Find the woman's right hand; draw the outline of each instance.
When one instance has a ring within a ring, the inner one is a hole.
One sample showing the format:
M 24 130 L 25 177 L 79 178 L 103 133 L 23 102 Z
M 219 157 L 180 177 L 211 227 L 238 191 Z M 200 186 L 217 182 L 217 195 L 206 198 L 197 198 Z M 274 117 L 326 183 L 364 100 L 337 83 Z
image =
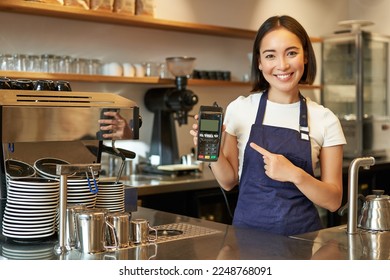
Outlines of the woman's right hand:
M 193 137 L 193 142 L 195 147 L 197 146 L 198 136 L 197 138 L 198 132 L 198 123 L 199 115 L 196 114 L 194 117 L 194 118 L 197 122 L 192 125 L 192 130 L 191 128 L 190 133 Z

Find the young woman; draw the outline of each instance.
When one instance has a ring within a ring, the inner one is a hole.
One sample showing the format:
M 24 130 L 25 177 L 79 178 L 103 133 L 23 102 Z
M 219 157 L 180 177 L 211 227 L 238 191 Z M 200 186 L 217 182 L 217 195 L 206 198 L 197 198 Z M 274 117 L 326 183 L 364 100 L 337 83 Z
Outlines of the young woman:
M 288 16 L 275 16 L 266 20 L 259 29 L 253 46 L 252 79 L 252 93 L 246 97 L 240 96 L 228 105 L 225 115 L 224 131 L 219 160 L 210 164 L 214 175 L 222 188 L 228 191 L 239 185 L 239 195 L 232 225 L 243 227 L 253 227 L 269 232 L 285 235 L 297 234 L 318 230 L 322 227 L 316 205 L 335 212 L 340 206 L 342 198 L 342 169 L 343 147 L 346 142 L 339 120 L 330 110 L 302 96 L 299 90 L 299 84 L 312 84 L 316 74 L 316 63 L 314 51 L 306 31 L 296 20 Z M 321 179 L 315 178 L 312 173 L 318 163 L 321 168 Z M 191 133 L 195 144 L 198 125 L 194 124 Z

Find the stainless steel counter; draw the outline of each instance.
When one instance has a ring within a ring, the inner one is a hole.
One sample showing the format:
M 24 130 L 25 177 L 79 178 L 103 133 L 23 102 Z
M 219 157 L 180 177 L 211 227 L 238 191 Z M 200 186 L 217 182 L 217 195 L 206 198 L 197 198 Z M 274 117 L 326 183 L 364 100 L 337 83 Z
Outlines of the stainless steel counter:
M 199 190 L 213 188 L 218 188 L 218 183 L 213 174 L 209 168 L 203 168 L 203 172 L 194 172 L 184 175 L 175 175 L 173 172 L 172 175 L 137 174 L 136 174 L 121 178 L 121 181 L 125 184 L 126 188 L 136 189 L 139 196 L 150 195 L 173 192 L 193 190 Z M 376 164 L 370 169 L 375 170 L 390 169 L 390 157 L 376 159 Z M 347 176 L 349 165 L 352 160 L 345 159 L 343 163 L 343 173 Z M 321 172 L 317 169 L 315 171 L 315 176 L 319 177 Z M 115 180 L 115 178 L 103 178 L 100 180 Z
M 390 232 L 373 234 L 364 232 L 351 236 L 347 235 L 344 227 L 331 228 L 315 232 L 292 237 L 287 237 L 265 233 L 257 230 L 249 229 L 239 229 L 228 225 L 162 212 L 140 207 L 137 212 L 133 213 L 133 218 L 145 218 L 149 220 L 152 226 L 164 228 L 176 225 L 186 228 L 181 236 L 159 237 L 157 244 L 138 246 L 96 254 L 83 254 L 75 249 L 62 255 L 56 255 L 53 249 L 56 242 L 56 238 L 38 242 L 16 242 L 3 237 L 0 238 L 0 246 L 1 258 L 6 259 L 75 259 L 90 260 L 95 259 L 106 260 L 119 259 L 125 260 L 138 259 L 183 260 L 206 260 L 223 259 L 232 260 L 236 259 L 249 260 L 259 259 L 274 260 L 298 260 L 321 259 L 331 260 L 364 259 L 390 259 Z
M 174 173 L 165 175 L 145 174 L 136 174 L 121 178 L 121 180 L 125 185 L 127 189 L 136 189 L 139 196 L 150 195 L 173 192 L 193 190 L 198 190 L 218 187 L 218 184 L 212 172 L 206 167 L 202 172 L 193 172 L 182 175 L 178 175 Z M 115 178 L 103 178 L 100 180 L 105 181 L 115 180 Z
M 180 191 L 194 190 L 198 190 L 218 187 L 218 184 L 214 176 L 211 171 L 207 168 L 200 172 L 196 172 L 185 175 L 172 176 L 164 175 L 135 175 L 131 176 L 129 181 L 124 183 L 130 187 L 136 187 L 139 195 L 157 194 L 162 193 Z

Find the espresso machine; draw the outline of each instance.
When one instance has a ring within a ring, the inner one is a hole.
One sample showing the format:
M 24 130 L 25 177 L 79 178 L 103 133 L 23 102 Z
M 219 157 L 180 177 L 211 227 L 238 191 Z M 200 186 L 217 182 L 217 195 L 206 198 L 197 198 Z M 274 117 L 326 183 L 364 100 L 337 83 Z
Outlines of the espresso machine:
M 389 88 L 390 73 L 389 68 L 389 55 L 390 37 L 377 34 L 364 30 L 365 27 L 374 24 L 367 21 L 352 20 L 340 22 L 341 30 L 323 38 L 322 49 L 322 104 L 330 109 L 339 117 L 347 142 L 344 148 L 344 157 L 351 158 L 366 156 L 373 156 L 378 158 L 386 156 L 386 151 L 390 149 L 390 111 Z
M 61 159 L 72 164 L 100 166 L 102 152 L 115 150 L 115 140 L 102 138 L 102 132 L 98 120 L 104 118 L 103 112 L 109 110 L 115 110 L 128 122 L 131 132 L 130 139 L 138 139 L 140 123 L 139 108 L 135 102 L 113 93 L 63 91 L 41 91 L 31 90 L 1 89 L 0 94 L 0 111 L 1 123 L 0 136 L 2 141 L 0 166 L 1 170 L 0 175 L 1 186 L 0 191 L 0 221 L 3 229 L 3 218 L 8 196 L 6 166 L 7 159 L 26 163 L 32 166 L 37 159 L 48 157 Z M 113 147 L 107 147 L 104 140 L 112 140 Z

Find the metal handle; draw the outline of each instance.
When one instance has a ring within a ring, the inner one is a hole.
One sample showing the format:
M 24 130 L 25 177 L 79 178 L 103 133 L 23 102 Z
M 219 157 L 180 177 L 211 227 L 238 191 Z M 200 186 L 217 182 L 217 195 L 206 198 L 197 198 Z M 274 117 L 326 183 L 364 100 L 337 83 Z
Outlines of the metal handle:
M 109 227 L 112 232 L 112 233 L 114 237 L 114 241 L 115 245 L 113 246 L 105 246 L 107 245 L 103 246 L 107 249 L 118 249 L 119 247 L 119 242 L 117 233 L 116 229 L 111 223 L 107 221 L 107 217 L 106 216 L 105 221 L 106 225 Z
M 88 175 L 88 172 L 84 172 L 86 173 L 87 181 L 90 192 L 94 194 L 98 193 L 98 187 L 95 177 L 94 172 L 91 166 L 89 166 L 90 171 L 92 175 L 93 180 L 95 189 L 93 191 L 93 189 L 91 185 L 90 179 Z
M 59 243 L 55 247 L 55 253 L 60 254 L 66 253 L 67 249 L 65 245 L 65 231 L 66 219 L 67 197 L 67 177 L 72 174 L 76 172 L 100 171 L 102 165 L 98 164 L 68 164 L 64 165 L 56 165 L 56 174 L 60 176 L 60 184 L 59 219 Z
M 156 229 L 152 227 L 148 224 L 148 226 L 149 230 L 154 231 L 154 238 L 152 239 L 151 240 L 150 235 L 149 233 L 148 240 L 150 242 L 155 242 L 157 239 L 157 231 Z

